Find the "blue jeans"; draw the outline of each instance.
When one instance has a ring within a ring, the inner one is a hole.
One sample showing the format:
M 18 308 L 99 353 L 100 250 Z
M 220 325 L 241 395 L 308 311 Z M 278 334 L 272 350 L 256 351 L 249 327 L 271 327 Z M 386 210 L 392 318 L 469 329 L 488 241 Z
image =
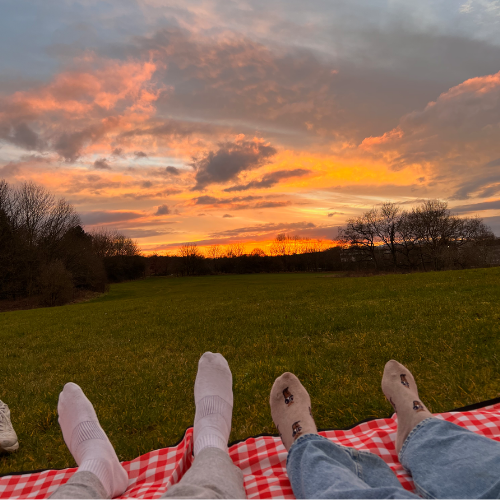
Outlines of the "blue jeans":
M 425 498 L 500 498 L 500 443 L 474 433 L 452 423 L 434 418 L 429 418 L 419 423 L 410 433 L 404 443 L 399 455 L 399 459 L 404 468 L 411 473 L 418 493 Z M 341 446 L 315 434 L 307 434 L 298 438 L 289 451 L 287 462 L 287 472 L 296 498 L 328 498 L 332 499 L 349 498 L 369 499 L 382 498 L 420 498 L 402 487 L 395 475 L 381 458 L 371 453 Z

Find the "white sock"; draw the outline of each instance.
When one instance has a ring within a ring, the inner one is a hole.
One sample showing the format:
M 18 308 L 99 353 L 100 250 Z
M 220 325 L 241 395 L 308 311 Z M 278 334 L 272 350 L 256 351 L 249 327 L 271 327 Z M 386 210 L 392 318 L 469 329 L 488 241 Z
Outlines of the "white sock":
M 195 456 L 203 449 L 207 447 L 215 447 L 227 452 L 227 446 L 231 428 L 233 400 L 232 383 L 232 375 L 226 360 L 221 354 L 205 352 L 199 360 L 198 369 L 194 390 L 196 410 L 194 425 L 194 452 Z
M 113 447 L 100 425 L 94 408 L 79 386 L 71 382 L 66 384 L 60 394 L 58 406 L 59 422 L 65 442 L 79 467 L 77 471 L 88 471 L 94 473 L 101 482 L 111 498 L 121 495 L 126 489 L 128 484 L 128 475 L 121 465 Z

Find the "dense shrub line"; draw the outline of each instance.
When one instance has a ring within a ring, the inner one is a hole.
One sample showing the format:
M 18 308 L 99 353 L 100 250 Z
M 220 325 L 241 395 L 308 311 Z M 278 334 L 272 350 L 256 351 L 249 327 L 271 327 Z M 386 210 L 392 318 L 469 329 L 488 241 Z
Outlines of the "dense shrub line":
M 294 272 L 329 271 L 341 269 L 341 263 L 340 259 L 341 247 L 333 247 L 326 250 L 312 253 L 276 255 L 272 256 L 261 254 L 240 255 L 235 257 L 223 256 L 215 258 L 205 257 L 194 244 L 183 246 L 177 255 L 169 256 L 153 255 L 147 258 L 147 273 L 150 275 L 163 276 L 167 275 L 188 276 L 214 274 L 239 274 L 262 273 Z

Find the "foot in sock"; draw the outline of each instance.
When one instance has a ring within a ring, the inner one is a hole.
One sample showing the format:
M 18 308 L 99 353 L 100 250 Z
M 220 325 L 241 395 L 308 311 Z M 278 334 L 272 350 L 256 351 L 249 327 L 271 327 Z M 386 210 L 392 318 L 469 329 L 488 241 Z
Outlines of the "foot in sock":
M 79 386 L 73 383 L 67 383 L 60 394 L 58 406 L 59 421 L 65 442 L 79 467 L 77 471 L 88 471 L 94 473 L 99 479 L 108 493 L 110 498 L 121 495 L 126 489 L 128 484 L 128 476 L 119 461 L 112 445 L 100 425 L 94 408 Z
M 202 449 L 209 447 L 215 447 L 227 452 L 227 446 L 231 428 L 233 402 L 232 381 L 232 375 L 226 360 L 220 353 L 205 352 L 201 357 L 198 364 L 198 370 L 194 390 L 196 410 L 194 425 L 194 453 L 195 457 Z
M 425 406 L 420 400 L 418 394 L 417 386 L 411 373 L 406 367 L 394 360 L 389 360 L 385 366 L 382 382 L 382 390 L 397 414 L 398 424 L 396 443 L 396 450 L 398 454 L 405 440 L 413 428 L 422 421 L 432 416 Z
M 317 429 L 311 411 L 311 400 L 306 390 L 294 374 L 287 372 L 276 379 L 271 390 L 270 399 L 271 415 L 281 437 L 283 444 L 288 451 L 296 439 L 305 434 L 317 433 Z

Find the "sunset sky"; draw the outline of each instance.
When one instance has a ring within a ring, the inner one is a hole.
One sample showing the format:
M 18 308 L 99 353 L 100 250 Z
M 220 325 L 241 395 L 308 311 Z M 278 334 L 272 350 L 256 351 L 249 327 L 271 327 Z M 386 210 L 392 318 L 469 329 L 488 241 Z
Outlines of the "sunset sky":
M 0 177 L 12 184 L 31 179 L 73 203 L 87 228 L 111 227 L 137 240 L 143 251 L 173 252 L 184 241 L 203 245 L 240 241 L 258 247 L 283 232 L 310 238 L 334 239 L 344 221 L 390 199 L 407 208 L 429 198 L 442 198 L 459 215 L 479 215 L 500 236 L 500 0 L 309 0 L 107 0 L 1 0 L 0 13 Z

